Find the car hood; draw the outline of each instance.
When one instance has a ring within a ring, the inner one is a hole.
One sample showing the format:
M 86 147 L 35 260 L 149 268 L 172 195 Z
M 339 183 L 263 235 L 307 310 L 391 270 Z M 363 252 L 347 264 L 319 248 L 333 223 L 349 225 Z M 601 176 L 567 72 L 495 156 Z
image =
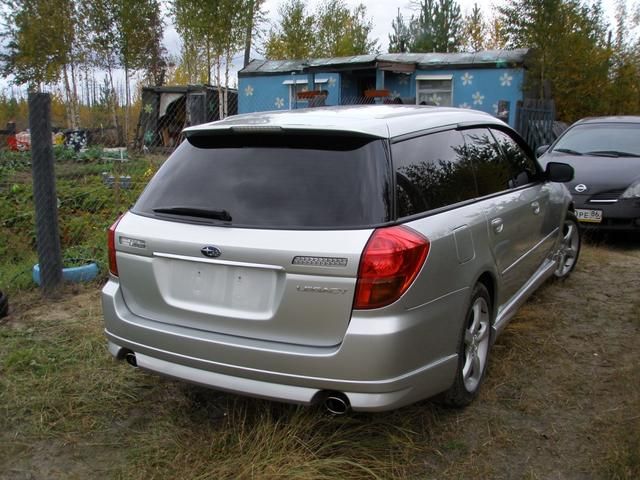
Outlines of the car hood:
M 575 174 L 574 179 L 570 182 L 566 182 L 566 186 L 574 193 L 573 186 L 580 184 L 585 184 L 590 192 L 595 188 L 599 191 L 625 189 L 633 182 L 640 179 L 640 158 L 634 157 L 619 157 L 577 156 L 568 154 L 551 152 L 546 154 L 539 158 L 540 163 L 544 169 L 548 162 L 560 162 L 568 164 L 574 168 Z

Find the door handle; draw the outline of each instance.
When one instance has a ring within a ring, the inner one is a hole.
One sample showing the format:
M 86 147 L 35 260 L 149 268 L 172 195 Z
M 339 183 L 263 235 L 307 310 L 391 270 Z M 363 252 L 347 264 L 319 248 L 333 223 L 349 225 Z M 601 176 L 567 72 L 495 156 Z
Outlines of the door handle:
M 538 201 L 535 201 L 531 203 L 531 206 L 534 214 L 537 215 L 540 213 L 540 205 Z
M 496 218 L 491 221 L 491 225 L 495 233 L 498 234 L 502 232 L 504 228 L 503 222 L 501 218 Z

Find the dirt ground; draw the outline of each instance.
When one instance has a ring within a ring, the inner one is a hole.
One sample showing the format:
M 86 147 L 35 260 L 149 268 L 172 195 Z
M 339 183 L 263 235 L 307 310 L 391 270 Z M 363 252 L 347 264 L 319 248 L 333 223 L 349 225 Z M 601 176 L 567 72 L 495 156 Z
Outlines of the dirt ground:
M 150 376 L 108 359 L 101 336 L 99 294 L 97 287 L 68 290 L 59 302 L 44 302 L 33 292 L 12 301 L 13 313 L 0 330 L 0 479 L 89 478 L 254 478 L 362 478 L 623 479 L 640 479 L 640 240 L 596 238 L 584 246 L 577 269 L 566 282 L 548 282 L 523 307 L 493 347 L 488 377 L 476 402 L 462 411 L 446 410 L 429 401 L 384 414 L 331 417 L 319 409 L 307 409 L 222 394 Z M 45 357 L 40 357 L 38 345 L 44 345 Z

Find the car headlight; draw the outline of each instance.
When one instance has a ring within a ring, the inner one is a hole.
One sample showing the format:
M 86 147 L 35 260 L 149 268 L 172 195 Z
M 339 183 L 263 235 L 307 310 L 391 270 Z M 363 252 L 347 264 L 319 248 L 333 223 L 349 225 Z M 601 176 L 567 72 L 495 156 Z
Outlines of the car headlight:
M 640 180 L 638 180 L 633 183 L 622 193 L 621 198 L 640 198 Z

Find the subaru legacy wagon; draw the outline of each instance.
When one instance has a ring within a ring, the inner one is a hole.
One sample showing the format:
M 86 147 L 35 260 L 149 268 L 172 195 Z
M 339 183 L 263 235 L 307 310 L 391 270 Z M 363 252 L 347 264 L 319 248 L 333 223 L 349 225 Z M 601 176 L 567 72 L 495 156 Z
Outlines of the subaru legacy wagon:
M 394 105 L 379 105 L 247 114 L 184 130 L 185 140 L 162 166 L 132 208 L 108 230 L 110 276 L 102 295 L 106 334 L 111 355 L 151 372 L 229 392 L 306 405 L 324 404 L 331 412 L 391 410 L 438 394 L 447 405 L 464 406 L 475 398 L 485 375 L 492 344 L 519 306 L 549 277 L 565 278 L 573 269 L 579 256 L 580 236 L 569 193 L 562 183 L 574 177 L 572 167 L 551 161 L 543 172 L 523 140 L 504 123 L 482 112 L 449 108 Z

